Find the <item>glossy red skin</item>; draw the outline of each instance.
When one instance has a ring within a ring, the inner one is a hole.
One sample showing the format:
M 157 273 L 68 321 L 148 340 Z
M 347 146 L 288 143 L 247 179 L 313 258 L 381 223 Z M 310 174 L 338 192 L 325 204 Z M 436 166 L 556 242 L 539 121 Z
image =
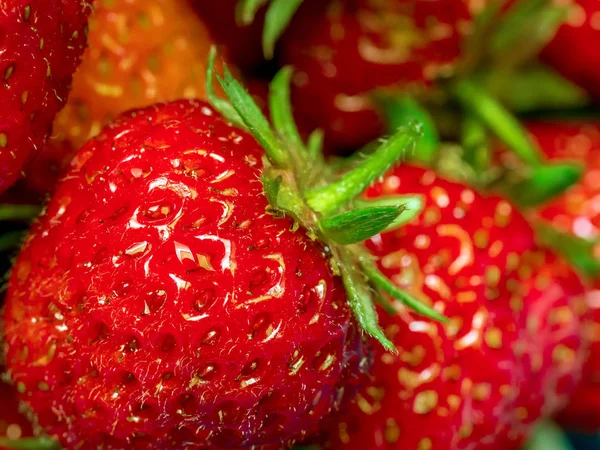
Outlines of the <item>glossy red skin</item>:
M 72 77 L 85 46 L 87 19 L 91 9 L 91 2 L 83 0 L 5 0 L 0 11 L 0 55 L 0 72 L 3 82 L 0 92 L 0 133 L 6 136 L 6 146 L 0 146 L 0 193 L 10 186 L 20 175 L 21 168 L 30 154 L 42 146 L 49 132 L 53 119 L 66 100 Z
M 25 417 L 19 411 L 19 404 L 13 388 L 4 382 L 0 380 L 0 437 L 7 437 L 11 439 L 18 439 L 23 437 L 32 436 L 32 431 L 31 426 Z M 0 445 L 0 450 L 8 450 L 5 448 Z M 0 366 L 0 373 L 5 369 Z
M 538 219 L 544 220 L 558 230 L 587 239 L 600 239 L 600 210 L 598 203 L 600 196 L 600 122 L 578 121 L 571 122 L 561 121 L 549 121 L 547 122 L 530 122 L 525 124 L 529 133 L 550 160 L 557 161 L 573 161 L 582 164 L 585 168 L 581 181 L 562 195 L 542 206 L 535 213 Z M 598 291 L 600 279 L 594 280 L 597 288 L 588 293 L 587 302 L 593 313 L 589 336 L 592 343 L 583 381 L 569 405 L 559 418 L 563 424 L 586 431 L 597 431 L 600 427 L 600 304 Z
M 597 44 L 600 39 L 600 3 L 594 0 L 578 0 L 573 2 L 566 23 L 561 26 L 553 39 L 542 52 L 542 59 L 560 72 L 566 77 L 586 90 L 596 99 L 600 99 L 600 49 Z
M 269 215 L 260 179 L 263 151 L 251 136 L 227 124 L 205 102 L 181 101 L 128 113 L 81 149 L 72 169 L 59 186 L 44 215 L 34 227 L 11 274 L 4 316 L 8 371 L 14 383 L 25 392 L 21 397 L 36 413 L 43 428 L 69 449 L 102 445 L 112 449 L 278 448 L 314 432 L 342 397 L 344 385 L 352 384 L 363 358 L 361 337 L 356 333 L 341 281 L 330 272 L 327 253 L 301 231 L 292 231 L 292 221 Z
M 374 89 L 389 86 L 402 90 L 425 89 L 440 77 L 450 75 L 461 54 L 461 42 L 470 25 L 471 14 L 465 0 L 409 0 L 334 0 L 315 4 L 301 10 L 282 39 L 282 61 L 296 68 L 294 93 L 293 97 L 296 116 L 302 127 L 309 131 L 318 128 L 325 130 L 327 147 L 336 150 L 355 150 L 379 137 L 384 131 L 384 124 L 366 94 Z
M 264 8 L 259 11 L 253 24 L 246 26 L 239 26 L 236 22 L 236 6 L 239 0 L 220 0 L 216 1 L 196 0 L 190 0 L 195 9 L 209 28 L 215 39 L 225 47 L 229 57 L 240 69 L 251 72 L 259 67 L 264 61 L 262 45 L 262 32 L 264 24 Z
M 450 318 L 446 326 L 418 316 L 399 304 L 395 304 L 399 314 L 396 318 L 380 312 L 380 322 L 400 353 L 397 357 L 377 346 L 371 382 L 331 432 L 333 449 L 506 450 L 519 448 L 531 425 L 543 413 L 548 414 L 565 401 L 579 377 L 584 354 L 578 330 L 583 318 L 579 314 L 584 288 L 575 274 L 563 263 L 535 246 L 533 233 L 523 217 L 505 200 L 494 197 L 485 198 L 462 185 L 437 178 L 433 172 L 404 165 L 387 176 L 383 182 L 368 190 L 368 196 L 376 198 L 385 195 L 416 193 L 425 196 L 427 206 L 420 217 L 407 226 L 380 235 L 369 242 L 369 248 L 379 260 L 379 266 L 390 279 Z

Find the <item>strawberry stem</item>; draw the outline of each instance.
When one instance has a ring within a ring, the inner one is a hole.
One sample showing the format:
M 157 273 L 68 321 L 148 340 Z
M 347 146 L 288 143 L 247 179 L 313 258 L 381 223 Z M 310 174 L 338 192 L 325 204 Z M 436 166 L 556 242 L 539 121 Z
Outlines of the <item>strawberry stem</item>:
M 595 253 L 600 246 L 600 240 L 588 240 L 566 233 L 557 230 L 550 225 L 545 223 L 539 223 L 536 228 L 537 236 L 544 245 L 552 249 L 563 256 L 590 278 L 594 279 L 600 276 L 600 259 L 595 256 Z
M 252 24 L 255 18 L 257 12 L 262 6 L 266 4 L 269 0 L 240 0 L 236 6 L 236 19 L 238 24 L 245 26 Z
M 215 71 L 214 69 L 217 52 L 216 47 L 212 46 L 209 53 L 205 83 L 205 89 L 207 98 L 211 105 L 228 120 L 236 126 L 245 129 L 243 121 L 233 106 L 226 100 L 219 97 L 215 92 L 213 87 Z
M 290 99 L 290 91 L 291 79 L 293 71 L 290 67 L 284 67 L 274 77 L 270 85 L 270 90 L 269 103 L 271 114 L 271 120 L 276 131 L 283 140 L 287 147 L 291 147 L 300 153 L 306 153 L 305 147 L 294 120 Z
M 265 152 L 273 163 L 281 167 L 286 167 L 289 161 L 288 154 L 281 145 L 270 126 L 268 121 L 254 101 L 252 97 L 232 75 L 226 66 L 224 72 L 224 79 L 217 75 L 218 80 L 230 101 L 233 106 L 250 132 L 263 148 Z
M 291 21 L 294 15 L 304 0 L 272 0 L 272 1 L 266 13 L 263 34 L 263 51 L 266 59 L 273 59 L 275 45 Z
M 18 231 L 13 231 L 15 232 L 10 232 L 0 235 L 0 252 L 13 249 L 16 249 L 20 247 L 23 241 L 24 236 L 24 232 Z
M 384 292 L 401 302 L 416 312 L 424 316 L 443 323 L 448 322 L 447 318 L 411 295 L 407 292 L 394 285 L 377 267 L 370 256 L 361 255 L 359 259 L 361 265 L 366 275 L 373 283 L 373 284 Z
M 382 232 L 396 220 L 403 213 L 404 209 L 402 206 L 395 205 L 393 206 L 379 206 L 357 209 L 343 212 L 334 216 L 327 217 L 319 221 L 319 227 L 324 235 L 335 242 L 343 245 L 347 245 L 361 242 Z
M 415 152 L 409 156 L 411 160 L 420 162 L 430 166 L 433 164 L 439 148 L 440 140 L 434 121 L 428 111 L 421 107 L 417 101 L 408 97 L 403 97 L 381 94 L 374 94 L 373 99 L 384 116 L 388 132 L 393 133 L 403 126 L 415 121 L 421 123 L 422 127 L 423 136 L 419 141 L 416 146 Z
M 59 442 L 49 437 L 26 438 L 22 438 L 14 440 L 0 437 L 0 447 L 1 447 L 13 450 L 58 450 L 62 448 Z
M 375 199 L 356 199 L 354 202 L 354 206 L 362 208 L 393 206 L 401 205 L 405 210 L 391 223 L 385 228 L 385 231 L 390 231 L 401 227 L 410 222 L 420 215 L 424 207 L 424 198 L 419 195 L 398 195 L 396 196 L 387 196 Z
M 339 252 L 340 267 L 345 288 L 348 295 L 349 303 L 359 324 L 364 331 L 378 341 L 384 348 L 393 353 L 398 353 L 394 345 L 385 335 L 383 331 L 378 324 L 378 317 L 372 301 L 372 295 L 365 280 L 363 275 L 357 270 L 352 253 L 346 248 L 341 248 Z
M 541 164 L 542 158 L 538 149 L 531 140 L 528 134 L 515 117 L 483 89 L 474 83 L 463 79 L 456 82 L 452 87 L 452 92 L 457 101 L 462 104 L 467 111 L 476 117 L 526 163 L 533 166 Z
M 34 219 L 39 216 L 42 209 L 39 205 L 21 205 L 5 204 L 0 206 L 0 221 L 17 221 L 30 220 Z
M 421 134 L 421 126 L 414 123 L 402 128 L 381 145 L 376 151 L 357 167 L 344 174 L 341 178 L 329 185 L 305 191 L 305 198 L 312 209 L 326 216 L 335 212 L 347 205 L 358 196 L 373 182 L 382 175 L 409 152 L 413 150 L 414 146 Z

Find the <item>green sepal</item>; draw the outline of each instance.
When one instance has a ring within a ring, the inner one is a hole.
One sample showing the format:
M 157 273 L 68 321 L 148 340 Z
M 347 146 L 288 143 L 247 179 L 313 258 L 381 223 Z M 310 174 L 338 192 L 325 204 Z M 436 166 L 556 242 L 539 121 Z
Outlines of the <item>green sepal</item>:
M 490 167 L 491 157 L 487 132 L 481 121 L 469 114 L 468 113 L 462 122 L 461 139 L 463 150 L 463 158 L 473 169 L 476 174 L 484 172 Z
M 360 195 L 372 183 L 396 163 L 403 159 L 407 153 L 411 152 L 421 134 L 420 125 L 413 123 L 400 129 L 382 144 L 379 148 L 358 166 L 344 174 L 337 180 L 329 185 L 306 191 L 305 196 L 307 202 L 312 209 L 326 216 L 338 211 Z
M 402 96 L 381 94 L 378 93 L 372 96 L 378 108 L 383 115 L 386 124 L 387 132 L 393 133 L 400 128 L 416 121 L 420 123 L 422 128 L 422 136 L 416 145 L 414 153 L 406 155 L 408 160 L 421 162 L 429 166 L 434 162 L 440 144 L 440 140 L 435 123 L 427 110 L 420 106 L 418 102 L 409 97 Z
M 324 133 L 322 129 L 317 129 L 312 132 L 309 136 L 306 147 L 309 155 L 313 160 L 318 160 L 322 159 L 322 155 L 324 142 Z
M 35 205 L 2 204 L 1 204 L 0 207 L 0 221 L 28 221 L 34 219 L 39 216 L 42 210 L 42 207 Z
M 354 313 L 354 315 L 360 326 L 365 332 L 375 339 L 387 350 L 395 354 L 398 352 L 394 345 L 385 335 L 378 323 L 378 316 L 372 300 L 372 294 L 367 286 L 366 280 L 363 275 L 357 270 L 352 257 L 346 249 L 342 247 L 340 257 L 341 261 L 340 268 L 344 285 L 347 293 L 350 306 Z
M 305 152 L 304 144 L 298 130 L 293 116 L 290 97 L 290 88 L 293 71 L 290 67 L 284 67 L 274 77 L 270 85 L 270 89 L 269 102 L 272 122 L 276 131 L 288 147 L 292 147 L 298 152 Z
M 530 207 L 542 204 L 548 201 L 562 193 L 579 181 L 582 175 L 583 169 L 580 165 L 566 163 L 564 164 L 549 164 L 532 168 L 528 177 L 524 180 L 510 186 L 506 192 L 510 198 L 523 207 Z
M 2 447 L 13 450 L 59 450 L 62 448 L 59 442 L 49 437 L 26 438 L 22 438 L 15 440 L 0 437 L 0 447 Z
M 536 226 L 537 236 L 541 243 L 560 254 L 568 260 L 584 274 L 590 278 L 594 279 L 600 277 L 600 260 L 595 255 L 595 250 L 600 244 L 597 240 L 588 240 L 557 230 L 547 223 L 541 223 Z
M 539 165 L 543 159 L 539 150 L 532 141 L 524 128 L 516 118 L 488 93 L 474 82 L 464 79 L 454 83 L 451 89 L 454 96 L 463 107 L 477 118 L 515 153 L 522 160 L 531 166 Z
M 240 0 L 236 6 L 236 20 L 238 24 L 245 26 L 252 24 L 259 9 L 266 4 L 270 0 Z M 221 1 L 223 0 L 216 0 Z
M 287 165 L 289 158 L 285 150 L 281 145 L 270 126 L 268 121 L 252 97 L 232 75 L 226 66 L 224 72 L 224 79 L 217 75 L 218 80 L 230 101 L 233 106 L 250 132 L 262 147 L 269 158 L 273 163 L 282 167 Z
M 308 211 L 304 203 L 297 190 L 289 186 L 283 177 L 277 175 L 271 176 L 264 172 L 261 178 L 263 186 L 263 191 L 271 206 L 298 221 L 306 225 L 310 220 L 307 215 Z M 288 172 L 285 177 L 289 177 Z
M 4 233 L 0 235 L 0 252 L 8 250 L 18 249 L 22 244 L 23 240 L 25 236 L 25 232 L 21 231 L 13 231 L 11 232 Z
M 414 311 L 419 314 L 442 323 L 448 322 L 448 318 L 426 305 L 410 294 L 394 285 L 377 267 L 370 257 L 366 256 L 360 256 L 360 263 L 366 275 L 376 287 L 407 306 Z
M 245 128 L 244 124 L 241 117 L 232 105 L 226 100 L 219 97 L 214 90 L 213 86 L 215 73 L 214 67 L 217 54 L 217 48 L 213 45 L 210 50 L 208 59 L 205 83 L 206 98 L 209 102 L 219 113 L 236 126 L 241 128 Z
M 535 55 L 549 42 L 568 15 L 568 7 L 565 2 L 561 3 L 551 0 L 522 0 L 510 8 L 503 15 L 503 19 L 490 38 L 489 53 L 502 65 L 516 65 L 524 61 L 529 60 Z
M 263 191 L 268 201 L 272 205 L 276 205 L 278 197 L 281 187 L 283 179 L 280 175 L 273 179 L 263 174 L 261 178 L 261 182 L 263 186 Z
M 573 449 L 564 431 L 559 426 L 552 422 L 548 421 L 542 421 L 537 424 L 533 430 L 528 441 L 524 447 L 524 450 L 573 450 Z
M 379 206 L 366 208 L 362 208 L 346 211 L 336 215 L 324 218 L 319 221 L 319 227 L 324 235 L 335 242 L 343 245 L 347 245 L 362 242 L 369 238 L 378 234 L 384 230 L 396 220 L 401 215 L 404 210 L 402 206 L 394 205 L 396 206 Z
M 263 51 L 266 59 L 271 59 L 274 54 L 275 45 L 291 21 L 294 15 L 304 0 L 272 0 L 272 1 L 266 13 L 263 34 Z
M 401 227 L 411 222 L 419 216 L 423 210 L 425 201 L 423 196 L 419 195 L 397 195 L 395 196 L 386 196 L 374 199 L 359 199 L 355 200 L 354 204 L 356 207 L 365 208 L 391 206 L 401 205 L 404 209 L 400 215 L 391 223 L 385 228 L 385 231 L 390 231 Z

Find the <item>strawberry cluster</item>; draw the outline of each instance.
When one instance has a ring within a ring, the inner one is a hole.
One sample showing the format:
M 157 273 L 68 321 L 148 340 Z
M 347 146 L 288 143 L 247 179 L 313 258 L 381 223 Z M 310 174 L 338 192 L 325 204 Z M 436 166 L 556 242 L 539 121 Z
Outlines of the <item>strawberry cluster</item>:
M 493 0 L 54 0 L 0 1 L 0 194 L 0 266 L 7 274 L 0 319 L 0 449 L 131 450 L 235 449 L 270 450 L 574 450 L 562 430 L 575 431 L 596 445 L 600 419 L 600 124 L 592 118 L 600 84 L 598 6 L 593 1 Z

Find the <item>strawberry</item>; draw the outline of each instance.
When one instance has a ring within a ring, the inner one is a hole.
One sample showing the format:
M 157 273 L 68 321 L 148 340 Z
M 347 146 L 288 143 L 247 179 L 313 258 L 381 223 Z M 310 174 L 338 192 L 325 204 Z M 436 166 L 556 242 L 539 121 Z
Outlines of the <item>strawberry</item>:
M 579 182 L 562 195 L 540 206 L 533 211 L 534 216 L 537 221 L 556 231 L 558 235 L 551 235 L 558 250 L 567 250 L 559 243 L 569 241 L 569 236 L 587 242 L 584 248 L 588 253 L 575 256 L 572 261 L 579 265 L 597 287 L 587 294 L 588 305 L 593 311 L 593 324 L 589 334 L 592 344 L 582 384 L 575 394 L 571 403 L 560 416 L 561 422 L 569 426 L 587 431 L 600 429 L 600 361 L 600 303 L 598 299 L 598 283 L 600 283 L 600 257 L 598 251 L 600 239 L 600 209 L 597 205 L 600 192 L 597 173 L 600 169 L 600 123 L 589 121 L 574 121 L 555 120 L 543 122 L 529 122 L 525 124 L 528 132 L 550 161 L 578 161 L 584 163 L 585 171 Z M 510 167 L 513 161 L 504 161 Z
M 322 127 L 328 140 L 328 145 L 335 149 L 356 149 L 380 136 L 384 126 L 367 94 L 376 88 L 392 86 L 401 90 L 424 89 L 439 79 L 451 75 L 460 57 L 462 37 L 469 31 L 472 13 L 464 0 L 415 1 L 401 0 L 335 0 L 330 2 L 311 3 L 312 8 L 301 8 L 282 40 L 282 60 L 296 68 L 294 106 L 300 125 L 309 130 Z
M 419 218 L 397 230 L 384 233 L 371 239 L 368 247 L 377 258 L 380 269 L 396 283 L 450 318 L 446 326 L 425 321 L 395 303 L 397 316 L 380 313 L 382 326 L 399 351 L 398 356 L 376 346 L 371 381 L 354 402 L 347 413 L 332 427 L 330 449 L 468 449 L 505 450 L 518 448 L 536 418 L 550 413 L 565 400 L 580 376 L 583 353 L 577 328 L 581 322 L 580 309 L 583 287 L 577 276 L 560 260 L 535 245 L 533 232 L 523 217 L 505 199 L 494 197 L 485 197 L 460 184 L 440 179 L 434 172 L 413 166 L 403 166 L 388 174 L 382 182 L 368 190 L 367 195 L 372 199 L 416 193 L 424 197 L 425 208 Z
M 2 440 L 6 438 L 10 440 L 20 439 L 22 437 L 31 435 L 32 431 L 31 426 L 24 416 L 19 413 L 19 405 L 15 394 L 12 388 L 0 380 L 0 450 L 7 450 L 2 445 Z M 3 367 L 0 367 L 0 371 L 2 371 Z
M 39 193 L 51 192 L 57 181 L 65 172 L 76 151 L 90 138 L 96 135 L 104 125 L 126 110 L 150 105 L 154 103 L 182 98 L 204 98 L 206 62 L 209 50 L 213 42 L 204 24 L 196 15 L 186 0 L 114 0 L 110 2 L 99 2 L 90 19 L 89 47 L 73 80 L 73 87 L 68 103 L 54 121 L 54 134 L 48 145 L 27 167 L 27 187 Z
M 559 71 L 566 77 L 586 90 L 596 99 L 600 98 L 600 51 L 595 43 L 600 39 L 600 28 L 598 24 L 600 13 L 600 4 L 594 0 L 578 0 L 570 3 L 571 7 L 566 21 L 558 30 L 555 36 L 544 49 L 541 55 L 543 60 Z
M 0 112 L 0 193 L 10 186 L 18 177 L 23 164 L 31 153 L 42 146 L 49 132 L 53 119 L 66 100 L 72 76 L 85 46 L 87 18 L 91 10 L 91 2 L 82 0 L 8 0 L 3 2 L 0 11 L 0 55 L 0 72 L 4 80 L 0 94 L 2 105 Z

